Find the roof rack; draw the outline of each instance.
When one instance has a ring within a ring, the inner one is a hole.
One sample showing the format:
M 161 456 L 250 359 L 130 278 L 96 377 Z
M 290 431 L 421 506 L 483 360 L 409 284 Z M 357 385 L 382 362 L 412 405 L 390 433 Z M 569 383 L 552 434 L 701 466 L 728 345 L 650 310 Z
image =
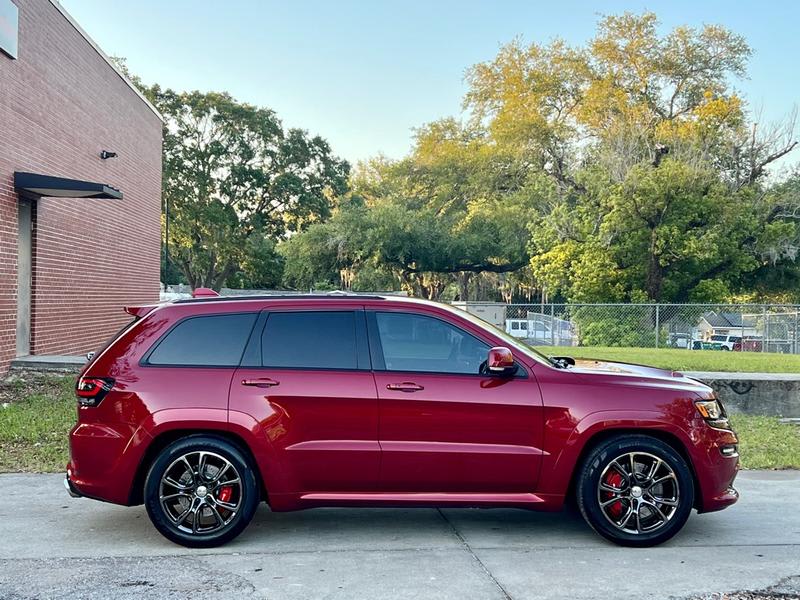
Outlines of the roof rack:
M 326 299 L 330 300 L 343 299 L 351 300 L 356 299 L 385 300 L 386 296 L 335 292 L 328 294 L 285 294 L 263 295 L 237 295 L 208 297 L 186 298 L 173 301 L 174 304 L 191 303 L 219 302 L 230 301 L 265 300 L 293 300 Z

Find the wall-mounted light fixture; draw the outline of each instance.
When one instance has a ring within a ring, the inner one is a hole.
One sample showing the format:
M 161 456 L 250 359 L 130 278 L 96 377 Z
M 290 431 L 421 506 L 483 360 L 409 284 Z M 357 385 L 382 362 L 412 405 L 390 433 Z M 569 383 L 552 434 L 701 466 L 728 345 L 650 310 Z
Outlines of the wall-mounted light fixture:
M 102 150 L 100 153 L 100 158 L 104 160 L 108 159 L 115 158 L 118 156 L 116 152 L 112 152 L 107 150 Z

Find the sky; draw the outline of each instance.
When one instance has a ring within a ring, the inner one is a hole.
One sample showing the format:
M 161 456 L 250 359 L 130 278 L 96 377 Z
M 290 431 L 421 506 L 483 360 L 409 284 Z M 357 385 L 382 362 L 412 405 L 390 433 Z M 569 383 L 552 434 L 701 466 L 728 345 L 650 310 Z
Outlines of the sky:
M 664 32 L 677 25 L 721 24 L 744 36 L 754 51 L 749 67 L 750 79 L 734 81 L 735 87 L 766 122 L 780 119 L 800 103 L 800 73 L 796 43 L 800 2 L 789 0 L 753 2 L 702 0 L 582 2 L 568 0 L 475 2 L 468 0 L 384 2 L 377 0 L 294 1 L 252 0 L 60 0 L 62 4 L 108 55 L 126 57 L 129 69 L 146 81 L 179 90 L 228 91 L 237 99 L 273 109 L 286 126 L 302 128 L 327 138 L 336 154 L 353 162 L 380 154 L 399 159 L 410 150 L 414 127 L 447 116 L 460 116 L 466 68 L 494 57 L 500 46 L 518 36 L 524 41 L 544 43 L 558 37 L 579 45 L 592 38 L 599 15 L 652 10 L 659 15 Z

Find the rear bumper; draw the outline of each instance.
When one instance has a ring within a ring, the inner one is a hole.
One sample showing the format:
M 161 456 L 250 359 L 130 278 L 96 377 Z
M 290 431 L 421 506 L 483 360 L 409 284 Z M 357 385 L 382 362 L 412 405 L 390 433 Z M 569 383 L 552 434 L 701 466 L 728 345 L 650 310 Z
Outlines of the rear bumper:
M 71 481 L 69 477 L 69 473 L 66 473 L 64 480 L 64 485 L 68 494 L 73 498 L 79 498 L 83 497 L 81 493 L 74 486 Z
M 70 457 L 65 484 L 70 494 L 125 505 L 129 504 L 131 487 L 149 435 L 142 430 L 123 424 L 79 423 L 72 431 L 70 437 Z

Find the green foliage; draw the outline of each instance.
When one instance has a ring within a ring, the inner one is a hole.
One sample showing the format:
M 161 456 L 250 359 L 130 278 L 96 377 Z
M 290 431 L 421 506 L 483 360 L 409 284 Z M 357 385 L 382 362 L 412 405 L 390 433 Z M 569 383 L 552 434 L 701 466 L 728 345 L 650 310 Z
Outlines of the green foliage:
M 533 216 L 531 195 L 522 193 L 524 184 L 482 135 L 452 120 L 444 120 L 419 129 L 413 154 L 402 161 L 375 161 L 362 167 L 353 180 L 353 194 L 342 202 L 329 221 L 292 238 L 281 247 L 287 259 L 286 284 L 301 289 L 316 281 L 328 281 L 349 288 L 379 285 L 392 290 L 399 285 L 411 293 L 438 299 L 448 286 L 458 280 L 461 298 L 466 295 L 471 275 L 487 273 L 501 274 L 520 270 L 527 265 L 527 224 Z
M 731 291 L 727 283 L 719 279 L 703 279 L 689 292 L 689 302 L 703 304 L 726 302 L 731 296 Z
M 231 287 L 239 289 L 274 289 L 279 287 L 282 279 L 284 263 L 283 258 L 277 251 L 275 242 L 270 239 L 256 235 L 252 235 L 245 240 L 245 244 L 239 266 L 239 270 L 230 276 L 227 283 Z
M 767 165 L 794 149 L 793 134 L 768 131 L 759 139 L 757 126 L 748 124 L 744 104 L 728 86 L 732 76 L 744 76 L 750 51 L 744 39 L 719 26 L 679 27 L 660 37 L 655 14 L 626 14 L 601 18 L 596 36 L 586 47 L 571 47 L 559 39 L 545 46 L 516 41 L 502 48 L 494 60 L 474 66 L 468 74 L 469 89 L 465 103 L 499 146 L 510 145 L 554 182 L 557 191 L 531 221 L 529 250 L 533 275 L 542 287 L 573 301 L 624 301 L 639 298 L 666 301 L 686 301 L 690 294 L 708 296 L 708 283 L 693 292 L 703 280 L 718 280 L 717 293 L 750 284 L 771 259 L 770 268 L 796 269 L 787 249 L 796 247 L 800 237 L 795 214 L 775 209 L 773 202 L 797 204 L 796 186 L 785 186 L 783 201 L 770 198 L 763 180 Z
M 586 191 L 563 203 L 533 223 L 530 245 L 531 263 L 536 277 L 561 291 L 571 301 L 635 301 L 637 296 L 652 300 L 685 302 L 689 299 L 723 301 L 730 293 L 731 287 L 765 263 L 763 253 L 756 247 L 756 240 L 766 241 L 765 235 L 778 224 L 767 222 L 763 204 L 750 201 L 749 190 L 732 190 L 709 168 L 667 158 L 657 166 L 641 164 L 632 167 L 621 182 L 586 178 Z M 796 239 L 798 234 L 796 223 L 783 222 L 780 227 L 782 239 Z M 716 281 L 714 294 L 709 293 L 710 280 Z
M 170 258 L 180 267 L 189 285 L 219 288 L 235 275 L 234 284 L 272 287 L 281 279 L 281 263 L 274 251 L 274 243 L 288 233 L 302 231 L 310 224 L 329 217 L 333 198 L 345 192 L 349 165 L 334 156 L 325 140 L 296 129 L 285 130 L 272 110 L 238 102 L 225 93 L 178 92 L 154 86 L 144 91 L 165 117 L 164 135 L 163 196 L 170 215 L 169 230 Z
M 649 309 L 643 309 L 640 315 L 633 311 L 626 311 L 623 316 L 616 315 L 610 316 L 607 307 L 588 307 L 577 308 L 571 316 L 571 320 L 577 324 L 580 344 L 586 346 L 621 347 L 653 347 L 655 340 L 655 326 L 650 320 L 651 316 Z

